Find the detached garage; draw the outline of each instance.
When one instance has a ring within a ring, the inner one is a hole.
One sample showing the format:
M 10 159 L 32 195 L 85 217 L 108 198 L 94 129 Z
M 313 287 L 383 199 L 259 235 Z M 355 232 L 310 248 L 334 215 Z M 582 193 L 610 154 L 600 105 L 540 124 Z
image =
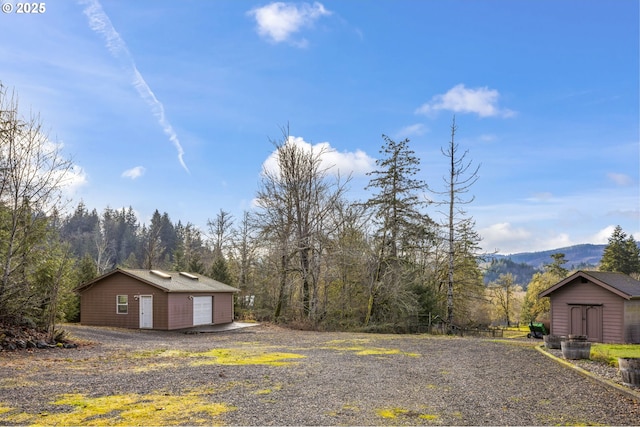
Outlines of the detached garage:
M 640 282 L 627 275 L 621 273 L 594 271 L 579 271 L 540 293 L 538 297 L 549 297 L 551 305 L 551 335 L 586 335 L 590 341 L 608 343 L 640 343 Z
M 158 270 L 124 269 L 117 269 L 78 287 L 81 303 L 81 324 L 85 325 L 166 330 L 182 329 L 200 325 L 221 324 L 234 322 L 233 295 L 240 290 L 199 274 L 183 272 L 166 272 Z

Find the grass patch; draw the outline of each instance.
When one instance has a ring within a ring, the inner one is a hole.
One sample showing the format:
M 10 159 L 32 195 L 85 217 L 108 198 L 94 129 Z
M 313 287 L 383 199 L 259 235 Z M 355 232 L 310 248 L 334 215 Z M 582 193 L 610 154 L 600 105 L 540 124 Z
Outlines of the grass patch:
M 135 367 L 131 370 L 136 373 L 141 373 L 166 369 L 172 368 L 177 366 L 177 362 L 164 362 L 162 363 L 148 363 L 144 365 Z
M 503 338 L 508 339 L 522 338 L 526 337 L 530 330 L 528 326 L 521 326 L 519 327 L 508 327 L 503 329 Z
M 306 356 L 294 353 L 276 352 L 271 352 L 255 350 L 227 349 L 214 349 L 206 352 L 198 353 L 192 353 L 191 356 L 205 359 L 190 363 L 193 366 L 197 366 L 217 364 L 222 365 L 259 365 L 282 366 L 294 363 L 291 359 L 296 359 L 305 358 Z
M 169 395 L 165 393 L 137 394 L 129 394 L 95 397 L 88 397 L 82 394 L 64 394 L 58 397 L 52 404 L 67 409 L 63 412 L 59 412 L 32 414 L 21 413 L 11 414 L 12 410 L 4 410 L 4 421 L 23 424 L 38 425 L 84 425 L 107 426 L 140 425 L 215 424 L 221 414 L 237 409 L 220 403 L 211 403 L 204 400 L 199 392 L 195 391 L 184 395 Z
M 387 419 L 396 419 L 400 417 L 405 418 L 417 418 L 425 420 L 432 421 L 439 419 L 439 415 L 412 411 L 402 408 L 394 407 L 396 408 L 387 408 L 377 409 L 376 413 L 379 417 Z
M 640 345 L 636 344 L 612 344 L 592 343 L 590 358 L 595 361 L 606 363 L 611 366 L 618 367 L 618 357 L 635 357 L 640 358 Z
M 136 359 L 141 359 L 154 358 L 159 359 L 196 358 L 201 359 L 190 363 L 191 366 L 215 365 L 261 365 L 282 366 L 294 363 L 291 359 L 298 359 L 307 357 L 301 354 L 280 352 L 273 352 L 257 349 L 227 349 L 214 349 L 203 352 L 190 352 L 179 350 L 168 350 L 164 349 L 138 352 L 131 356 Z M 169 368 L 175 366 L 175 363 L 167 362 L 160 362 L 156 363 L 150 363 L 144 366 L 136 367 L 133 371 L 140 372 Z
M 435 414 L 422 414 L 418 416 L 420 417 L 419 418 L 432 421 L 433 420 L 435 420 L 439 418 L 439 416 Z
M 398 349 L 391 348 L 373 347 L 364 345 L 371 341 L 368 339 L 353 339 L 351 340 L 333 340 L 326 343 L 330 345 L 321 348 L 332 350 L 348 352 L 352 352 L 358 355 L 365 356 L 372 355 L 376 356 L 387 355 L 401 355 L 411 357 L 420 357 L 421 355 L 417 353 L 405 352 Z
M 411 357 L 420 357 L 420 354 L 414 353 L 404 352 L 398 349 L 392 349 L 372 347 L 358 346 L 352 346 L 348 347 L 327 347 L 328 349 L 340 351 L 353 352 L 357 355 L 365 356 L 370 355 L 401 355 Z
M 191 353 L 184 351 L 180 350 L 160 349 L 156 349 L 152 350 L 148 350 L 135 352 L 131 354 L 131 358 L 138 359 L 156 358 L 160 357 L 162 358 L 181 357 L 185 357 L 190 355 Z
M 398 417 L 400 415 L 408 413 L 409 411 L 405 409 L 399 408 L 387 408 L 385 409 L 377 409 L 376 412 L 377 415 L 383 418 L 390 419 L 394 419 Z
M 278 391 L 282 389 L 282 385 L 280 384 L 276 384 L 274 387 L 270 388 L 261 389 L 254 392 L 254 394 L 259 395 L 268 395 L 274 392 L 274 391 Z

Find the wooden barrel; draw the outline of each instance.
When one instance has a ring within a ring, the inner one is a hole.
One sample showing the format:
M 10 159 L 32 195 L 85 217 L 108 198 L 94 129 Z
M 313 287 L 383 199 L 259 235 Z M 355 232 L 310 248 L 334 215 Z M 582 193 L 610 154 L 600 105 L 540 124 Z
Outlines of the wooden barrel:
M 618 358 L 619 370 L 624 384 L 636 387 L 640 387 L 640 358 Z
M 588 338 L 587 335 L 578 335 L 571 334 L 567 336 L 570 341 L 587 341 Z
M 586 341 L 566 340 L 561 342 L 561 348 L 562 354 L 564 358 L 573 360 L 578 359 L 590 359 L 591 342 Z
M 550 335 L 544 335 L 543 338 L 546 348 L 551 349 L 561 349 L 561 342 L 567 340 L 566 336 Z

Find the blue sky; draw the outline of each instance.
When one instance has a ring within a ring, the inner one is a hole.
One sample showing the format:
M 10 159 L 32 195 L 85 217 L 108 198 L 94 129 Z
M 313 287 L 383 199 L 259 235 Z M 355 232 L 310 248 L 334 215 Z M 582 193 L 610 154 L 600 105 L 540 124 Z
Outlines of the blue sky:
M 476 200 L 465 208 L 475 220 L 485 250 L 507 253 L 553 249 L 578 243 L 605 243 L 616 224 L 640 239 L 639 34 L 639 4 L 637 0 L 474 1 L 362 0 L 313 2 L 120 0 L 48 1 L 42 14 L 18 14 L 16 1 L 0 0 L 6 13 L 0 14 L 0 82 L 17 92 L 23 112 L 38 111 L 51 139 L 60 143 L 75 165 L 72 185 L 66 190 L 74 208 L 81 199 L 91 209 L 133 207 L 141 221 L 147 221 L 155 209 L 168 213 L 173 221 L 191 222 L 202 227 L 222 209 L 237 217 L 251 209 L 263 165 L 274 151 L 270 140 L 282 139 L 281 128 L 288 125 L 298 144 L 324 144 L 336 151 L 326 160 L 342 173 L 352 172 L 350 198 L 366 199 L 367 172 L 373 169 L 385 134 L 395 139 L 408 138 L 421 161 L 421 179 L 440 190 L 447 163 L 439 149 L 448 143 L 453 115 L 458 125 L 456 140 L 480 169 L 478 182 L 470 189 Z M 439 220 L 436 208 L 428 212 Z

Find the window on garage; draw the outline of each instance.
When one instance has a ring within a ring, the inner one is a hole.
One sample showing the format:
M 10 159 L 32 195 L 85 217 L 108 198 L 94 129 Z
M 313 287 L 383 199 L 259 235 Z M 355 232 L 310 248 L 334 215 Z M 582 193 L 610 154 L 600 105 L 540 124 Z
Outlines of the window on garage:
M 128 295 L 117 295 L 117 314 L 127 314 L 128 312 Z

